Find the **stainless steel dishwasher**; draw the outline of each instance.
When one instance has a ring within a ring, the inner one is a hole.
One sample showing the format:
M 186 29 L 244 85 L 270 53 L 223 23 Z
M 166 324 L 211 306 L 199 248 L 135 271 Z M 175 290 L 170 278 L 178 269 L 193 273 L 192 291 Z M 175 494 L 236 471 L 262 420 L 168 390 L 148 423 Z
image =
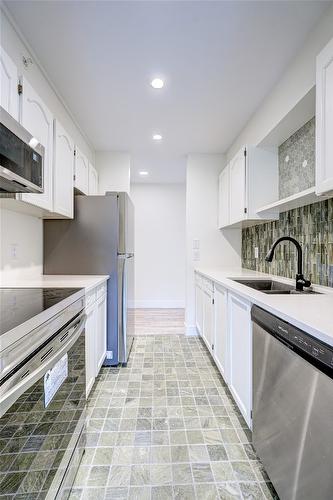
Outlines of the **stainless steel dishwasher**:
M 332 500 L 333 494 L 333 349 L 329 346 L 257 306 L 252 307 L 253 334 L 253 444 L 281 500 Z

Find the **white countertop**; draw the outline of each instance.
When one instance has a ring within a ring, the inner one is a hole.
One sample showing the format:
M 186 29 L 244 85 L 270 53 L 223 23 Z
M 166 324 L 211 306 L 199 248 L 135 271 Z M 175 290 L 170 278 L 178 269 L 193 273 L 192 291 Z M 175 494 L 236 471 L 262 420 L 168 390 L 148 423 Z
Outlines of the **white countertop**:
M 39 287 L 44 288 L 48 287 L 55 288 L 61 287 L 66 288 L 84 288 L 86 292 L 96 287 L 106 281 L 109 277 L 109 275 L 42 275 L 38 276 L 26 277 L 19 279 L 16 278 L 12 280 L 7 278 L 1 279 L 1 288 L 34 288 Z
M 80 289 L 76 293 L 52 306 L 39 314 L 34 316 L 12 330 L 7 332 L 0 337 L 0 352 L 7 348 L 35 329 L 41 326 L 41 324 L 48 321 L 75 301 L 80 299 L 90 290 L 105 282 L 110 277 L 107 275 L 41 275 L 39 276 L 23 277 L 19 279 L 2 279 L 0 288 L 76 288 Z
M 197 272 L 230 290 L 236 293 L 240 296 L 270 312 L 332 346 L 333 346 L 333 288 L 325 287 L 314 285 L 312 288 L 322 294 L 269 295 L 233 281 L 229 278 L 252 278 L 265 279 L 269 278 L 278 281 L 290 284 L 294 284 L 294 280 L 240 268 L 195 268 Z

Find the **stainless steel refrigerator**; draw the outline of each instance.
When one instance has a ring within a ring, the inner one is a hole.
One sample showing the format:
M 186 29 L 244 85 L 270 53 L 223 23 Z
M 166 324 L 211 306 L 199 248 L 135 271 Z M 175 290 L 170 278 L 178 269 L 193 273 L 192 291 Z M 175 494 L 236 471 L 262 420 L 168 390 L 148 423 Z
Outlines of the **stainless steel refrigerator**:
M 110 192 L 103 196 L 75 196 L 74 215 L 74 220 L 44 220 L 44 274 L 64 274 L 109 275 L 108 285 L 107 324 L 107 354 L 104 364 L 109 365 L 126 364 L 128 359 L 133 341 L 134 326 L 134 207 L 127 193 L 119 192 Z

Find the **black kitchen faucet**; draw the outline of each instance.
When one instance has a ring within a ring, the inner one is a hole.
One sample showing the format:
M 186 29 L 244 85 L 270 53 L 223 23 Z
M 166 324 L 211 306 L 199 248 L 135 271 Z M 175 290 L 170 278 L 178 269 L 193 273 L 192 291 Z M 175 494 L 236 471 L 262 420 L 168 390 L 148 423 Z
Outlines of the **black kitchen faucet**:
M 303 287 L 310 287 L 312 283 L 304 278 L 302 266 L 303 266 L 302 248 L 297 240 L 289 236 L 284 236 L 279 238 L 275 241 L 267 254 L 265 258 L 266 261 L 271 262 L 273 258 L 276 246 L 283 241 L 289 241 L 293 243 L 296 247 L 297 251 L 297 264 L 296 285 L 296 290 L 303 291 Z

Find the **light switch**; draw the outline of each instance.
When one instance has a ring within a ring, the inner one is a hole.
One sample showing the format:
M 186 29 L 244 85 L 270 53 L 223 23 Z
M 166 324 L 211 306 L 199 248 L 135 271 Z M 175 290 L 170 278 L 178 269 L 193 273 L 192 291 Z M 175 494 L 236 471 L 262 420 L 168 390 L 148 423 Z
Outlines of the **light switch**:
M 194 239 L 193 242 L 193 249 L 195 250 L 199 250 L 200 246 L 200 240 L 198 239 Z
M 193 261 L 200 261 L 200 251 L 198 249 L 194 249 L 193 252 Z

